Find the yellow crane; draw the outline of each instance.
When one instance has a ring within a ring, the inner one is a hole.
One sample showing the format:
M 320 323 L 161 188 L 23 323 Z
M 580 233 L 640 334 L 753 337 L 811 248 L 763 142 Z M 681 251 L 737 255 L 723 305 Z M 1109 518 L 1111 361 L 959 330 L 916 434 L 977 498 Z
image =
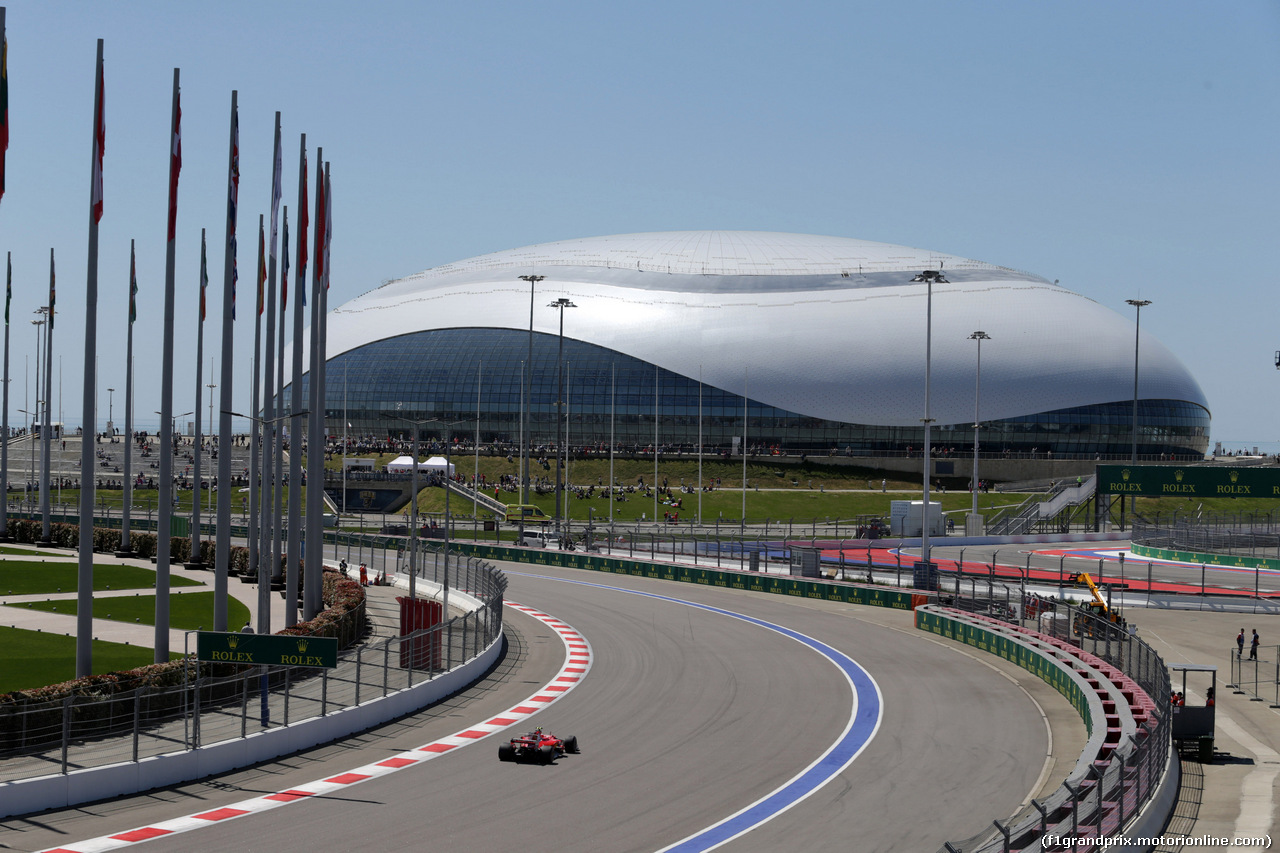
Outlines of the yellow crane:
M 1086 584 L 1093 596 L 1093 601 L 1086 603 L 1087 610 L 1076 618 L 1074 625 L 1076 635 L 1086 634 L 1092 636 L 1092 630 L 1093 620 L 1087 617 L 1086 613 L 1122 628 L 1125 626 L 1125 621 L 1118 610 L 1113 610 L 1107 603 L 1090 574 L 1082 572 L 1070 574 L 1069 579 L 1072 583 L 1081 583 Z

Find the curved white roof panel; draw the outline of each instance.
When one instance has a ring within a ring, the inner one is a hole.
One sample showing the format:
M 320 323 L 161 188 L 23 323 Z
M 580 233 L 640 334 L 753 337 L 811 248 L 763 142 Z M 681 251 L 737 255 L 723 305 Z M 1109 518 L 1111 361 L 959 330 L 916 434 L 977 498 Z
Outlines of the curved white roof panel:
M 950 283 L 933 285 L 931 415 L 939 424 L 973 422 L 976 346 L 968 336 L 979 328 L 991 336 L 983 348 L 981 417 L 991 421 L 1065 408 L 1133 399 L 1133 324 L 1128 318 L 1033 274 L 937 252 L 852 239 L 766 232 L 697 231 L 645 233 L 562 241 L 484 255 L 392 281 L 333 310 L 329 316 L 328 359 L 377 340 L 433 329 L 468 327 L 529 329 L 529 286 L 519 275 L 541 275 L 534 303 L 534 331 L 558 334 L 559 314 L 544 306 L 563 295 L 577 304 L 565 317 L 565 336 L 613 349 L 735 393 L 743 391 L 745 369 L 748 396 L 760 402 L 816 418 L 871 425 L 918 426 L 923 415 L 927 287 L 910 279 L 924 269 L 941 269 Z M 1140 397 L 1207 404 L 1201 388 L 1172 353 L 1150 335 L 1141 335 Z

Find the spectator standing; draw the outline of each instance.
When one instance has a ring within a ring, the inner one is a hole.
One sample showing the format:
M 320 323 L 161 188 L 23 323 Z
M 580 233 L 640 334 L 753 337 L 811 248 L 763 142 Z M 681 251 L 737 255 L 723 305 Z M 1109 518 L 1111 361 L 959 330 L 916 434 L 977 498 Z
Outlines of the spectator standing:
M 1256 629 L 1252 629 L 1252 637 L 1250 643 L 1250 660 L 1257 660 L 1257 653 L 1260 642 L 1260 638 Z

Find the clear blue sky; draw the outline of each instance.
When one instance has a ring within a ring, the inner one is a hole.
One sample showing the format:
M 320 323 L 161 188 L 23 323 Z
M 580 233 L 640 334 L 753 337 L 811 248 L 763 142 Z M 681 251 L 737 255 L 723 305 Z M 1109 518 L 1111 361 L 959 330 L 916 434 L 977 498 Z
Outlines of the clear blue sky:
M 1182 358 L 1210 398 L 1214 439 L 1236 445 L 1280 441 L 1276 263 L 1280 191 L 1280 4 L 1253 0 L 1206 5 L 1202 2 L 645 2 L 81 2 L 8 0 L 10 131 L 7 192 L 0 204 L 0 251 L 13 251 L 14 272 L 10 423 L 34 392 L 34 310 L 47 300 L 48 249 L 57 249 L 59 289 L 54 368 L 61 364 L 63 420 L 79 424 L 95 40 L 105 38 L 107 142 L 100 264 L 98 429 L 106 422 L 110 386 L 122 427 L 129 239 L 138 240 L 137 425 L 157 426 L 171 69 L 181 67 L 184 151 L 179 222 L 175 412 L 193 409 L 199 229 L 209 229 L 211 280 L 221 287 L 229 94 L 238 89 L 241 127 L 240 308 L 236 332 L 236 409 L 248 407 L 256 221 L 269 205 L 272 118 L 284 113 L 286 200 L 295 219 L 298 133 L 333 163 L 334 231 L 331 307 L 394 278 L 481 253 L 559 239 L 647 230 L 744 229 L 827 234 L 911 245 L 1029 270 L 1126 313 L 1125 298 L 1150 298 L 1141 323 Z M 219 330 L 209 322 L 205 352 L 217 355 Z

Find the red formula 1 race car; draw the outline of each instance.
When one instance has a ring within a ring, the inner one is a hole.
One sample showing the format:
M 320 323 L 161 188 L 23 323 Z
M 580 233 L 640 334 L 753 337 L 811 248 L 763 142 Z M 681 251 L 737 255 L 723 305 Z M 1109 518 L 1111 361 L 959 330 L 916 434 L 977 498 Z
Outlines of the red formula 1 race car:
M 511 738 L 508 744 L 499 745 L 499 757 L 501 761 L 522 761 L 548 764 L 566 753 L 575 754 L 580 752 L 576 736 L 562 739 L 546 733 L 540 727 L 524 735 Z

